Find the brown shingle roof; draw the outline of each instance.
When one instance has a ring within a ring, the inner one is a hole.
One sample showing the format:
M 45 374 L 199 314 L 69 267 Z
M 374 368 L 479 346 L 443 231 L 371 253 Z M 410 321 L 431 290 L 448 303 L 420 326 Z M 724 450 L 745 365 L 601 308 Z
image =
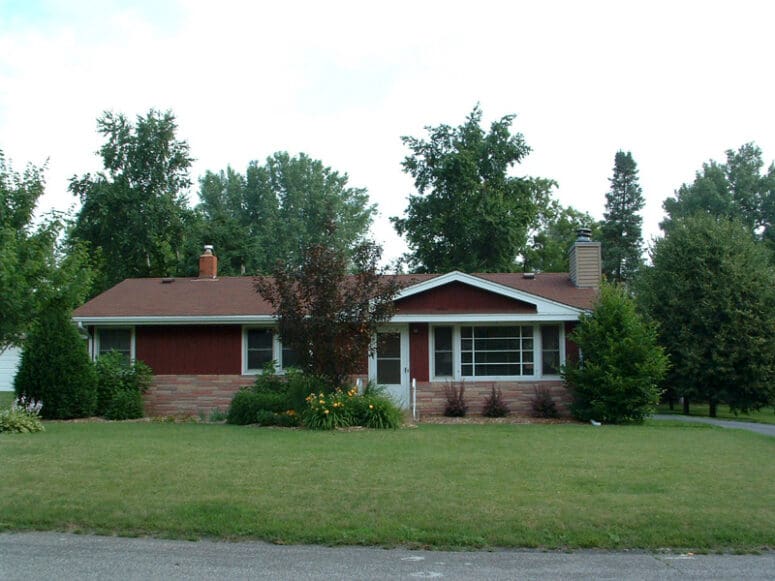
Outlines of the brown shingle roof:
M 127 279 L 89 301 L 74 312 L 76 318 L 122 317 L 246 316 L 273 315 L 274 309 L 256 292 L 254 277 L 225 277 L 217 279 L 177 278 L 171 283 L 159 278 Z M 540 273 L 533 279 L 525 279 L 521 273 L 481 273 L 474 276 L 576 308 L 590 309 L 597 293 L 594 289 L 579 289 L 572 284 L 567 273 Z M 435 274 L 400 275 L 399 279 L 406 285 L 416 284 L 440 276 Z

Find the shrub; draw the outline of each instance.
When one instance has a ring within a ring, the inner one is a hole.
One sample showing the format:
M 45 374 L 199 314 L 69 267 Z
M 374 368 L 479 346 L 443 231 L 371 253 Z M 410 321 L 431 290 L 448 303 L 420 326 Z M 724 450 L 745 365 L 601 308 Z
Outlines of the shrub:
M 288 410 L 283 413 L 277 413 L 266 410 L 258 410 L 255 423 L 262 426 L 294 427 L 299 425 L 298 417 L 294 410 Z
M 268 391 L 255 392 L 252 388 L 244 388 L 237 392 L 232 400 L 227 416 L 227 423 L 239 425 L 247 425 L 257 422 L 258 412 L 263 411 L 278 413 L 287 410 L 285 394 Z
M 507 416 L 511 411 L 503 400 L 502 390 L 493 386 L 489 395 L 485 399 L 482 414 L 484 416 L 494 418 Z
M 225 412 L 219 408 L 215 408 L 211 410 L 207 421 L 216 423 L 218 422 L 222 422 L 226 420 L 228 416 L 227 412 Z
M 582 316 L 571 337 L 583 354 L 583 361 L 569 363 L 563 370 L 563 376 L 575 398 L 570 409 L 577 419 L 587 421 L 593 419 L 609 423 L 639 422 L 655 410 L 660 394 L 658 385 L 666 373 L 668 362 L 662 348 L 657 345 L 657 330 L 638 315 L 633 301 L 623 287 L 604 284 L 593 312 Z
M 29 433 L 43 431 L 44 429 L 39 417 L 39 413 L 42 406 L 39 402 L 29 401 L 21 398 L 17 401 L 13 402 L 10 408 L 5 410 L 0 411 L 0 433 L 6 432 L 11 433 Z
M 97 379 L 94 367 L 87 352 L 85 343 L 72 323 L 69 310 L 53 301 L 42 310 L 25 343 L 19 368 L 14 385 L 17 397 L 23 397 L 28 401 L 34 400 L 42 403 L 41 416 L 46 419 L 66 419 L 91 416 L 95 411 L 97 400 Z
M 531 412 L 533 417 L 540 418 L 555 418 L 559 417 L 559 413 L 550 392 L 547 388 L 542 386 L 534 389 L 534 394 L 531 400 Z
M 252 388 L 254 392 L 261 392 L 278 393 L 282 394 L 286 392 L 287 388 L 286 382 L 284 378 L 276 373 L 276 361 L 269 361 L 264 366 L 261 373 L 257 374 L 254 384 Z
M 121 390 L 114 394 L 103 414 L 106 419 L 113 420 L 119 420 L 134 419 L 143 417 L 143 403 L 140 391 L 134 390 Z
M 316 390 L 316 386 L 322 384 L 319 378 L 296 369 L 291 369 L 286 372 L 286 399 L 288 409 L 299 412 L 307 407 L 307 397 Z
M 466 415 L 468 407 L 464 395 L 464 383 L 455 384 L 450 382 L 444 386 L 444 393 L 446 400 L 444 415 L 450 417 L 463 417 Z
M 142 398 L 141 394 L 146 392 L 152 382 L 152 370 L 141 361 L 130 362 L 123 354 L 116 352 L 110 352 L 99 357 L 95 365 L 97 377 L 97 403 L 96 414 L 111 419 L 131 419 L 143 417 Z

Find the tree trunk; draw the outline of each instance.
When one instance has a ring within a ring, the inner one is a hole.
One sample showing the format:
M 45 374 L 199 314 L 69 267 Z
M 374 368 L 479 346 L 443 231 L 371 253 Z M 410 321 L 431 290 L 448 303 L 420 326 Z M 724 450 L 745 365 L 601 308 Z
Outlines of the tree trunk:
M 668 401 L 669 409 L 670 411 L 674 411 L 674 403 L 675 403 L 673 398 L 672 395 L 670 396 L 668 396 Z
M 682 399 L 683 409 L 683 414 L 686 415 L 690 415 L 689 400 L 685 395 Z
M 718 417 L 717 416 L 717 402 L 714 400 L 710 400 L 709 403 L 709 417 L 714 418 Z

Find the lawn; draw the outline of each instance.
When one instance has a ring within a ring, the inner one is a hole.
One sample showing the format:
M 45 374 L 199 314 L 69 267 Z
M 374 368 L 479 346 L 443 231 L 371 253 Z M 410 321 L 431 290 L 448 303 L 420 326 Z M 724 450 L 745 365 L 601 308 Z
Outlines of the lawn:
M 775 408 L 764 408 L 760 410 L 746 414 L 740 413 L 736 415 L 730 411 L 729 406 L 720 403 L 717 407 L 717 419 L 744 421 L 759 423 L 775 424 Z M 708 404 L 691 404 L 690 409 L 690 414 L 694 416 L 705 417 L 709 417 L 709 408 Z M 680 404 L 675 404 L 675 409 L 671 411 L 668 405 L 664 404 L 659 406 L 658 413 L 665 414 L 682 414 L 682 409 Z
M 204 424 L 126 423 L 48 423 L 43 434 L 0 434 L 0 530 L 59 530 L 182 538 L 264 539 L 281 543 L 366 544 L 471 548 L 486 547 L 520 547 L 691 548 L 701 550 L 757 550 L 775 545 L 775 438 L 705 426 L 655 422 L 627 427 L 577 425 L 429 425 L 395 431 L 316 432 Z

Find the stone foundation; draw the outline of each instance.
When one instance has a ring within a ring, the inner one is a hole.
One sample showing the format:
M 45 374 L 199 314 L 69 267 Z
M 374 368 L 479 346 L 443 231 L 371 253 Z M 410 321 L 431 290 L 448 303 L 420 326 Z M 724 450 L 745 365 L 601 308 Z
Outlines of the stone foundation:
M 455 388 L 464 385 L 464 398 L 468 406 L 468 415 L 481 415 L 486 397 L 490 395 L 492 387 L 501 389 L 504 401 L 513 415 L 531 416 L 531 403 L 535 393 L 535 389 L 541 387 L 548 389 L 555 402 L 558 411 L 561 416 L 569 416 L 570 393 L 561 381 L 519 382 L 470 382 L 454 382 Z M 417 407 L 420 418 L 430 415 L 443 415 L 446 401 L 444 391 L 449 382 L 417 382 Z
M 217 407 L 226 413 L 234 395 L 241 387 L 253 385 L 255 376 L 231 375 L 156 375 L 152 386 L 144 396 L 145 416 L 193 415 L 208 414 Z M 555 402 L 559 413 L 563 416 L 569 415 L 570 394 L 561 381 L 521 382 L 467 382 L 461 382 L 465 387 L 464 396 L 467 403 L 469 415 L 481 415 L 485 399 L 490 393 L 493 386 L 501 389 L 504 401 L 514 415 L 527 416 L 531 415 L 531 404 L 536 388 L 547 387 Z M 419 416 L 442 415 L 446 402 L 444 390 L 448 382 L 417 382 L 417 408 Z
M 201 413 L 208 415 L 212 409 L 219 408 L 226 413 L 234 395 L 241 387 L 252 385 L 255 380 L 255 376 L 229 375 L 156 375 L 152 386 L 144 396 L 145 415 L 151 417 L 158 416 L 181 415 L 197 416 Z

